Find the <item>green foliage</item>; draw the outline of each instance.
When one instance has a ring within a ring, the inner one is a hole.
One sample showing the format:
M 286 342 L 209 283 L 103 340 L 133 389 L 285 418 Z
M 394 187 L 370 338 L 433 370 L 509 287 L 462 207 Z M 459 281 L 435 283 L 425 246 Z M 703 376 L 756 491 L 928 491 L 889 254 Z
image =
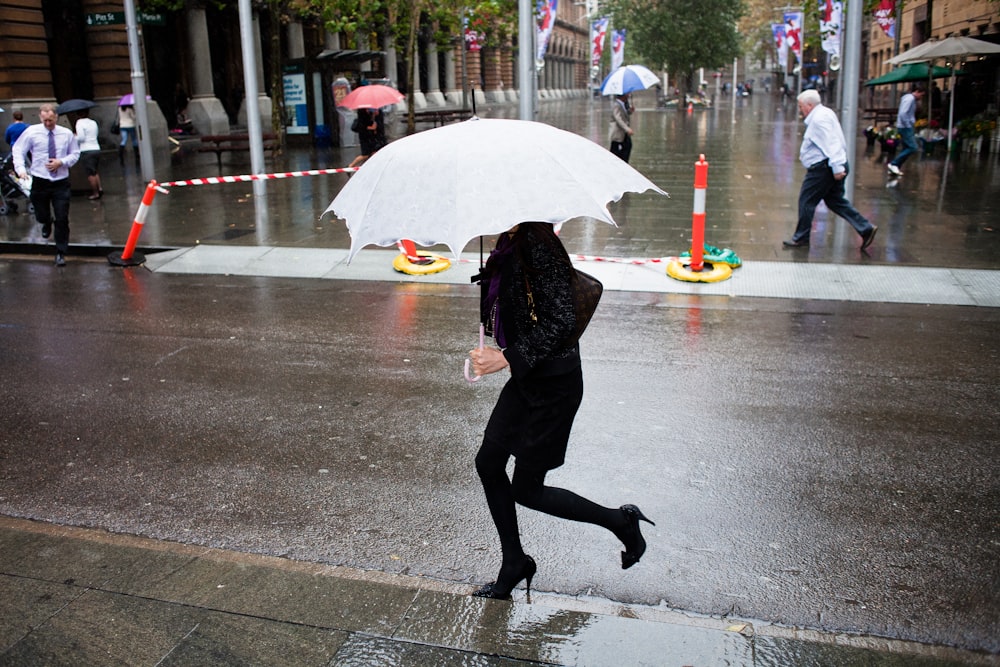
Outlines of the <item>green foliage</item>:
M 736 24 L 745 11 L 741 0 L 612 0 L 610 7 L 614 16 L 612 21 L 615 27 L 627 29 L 626 50 L 626 61 L 635 61 L 637 55 L 654 66 L 663 66 L 672 71 L 690 76 L 698 67 L 719 68 L 731 62 L 742 53 Z

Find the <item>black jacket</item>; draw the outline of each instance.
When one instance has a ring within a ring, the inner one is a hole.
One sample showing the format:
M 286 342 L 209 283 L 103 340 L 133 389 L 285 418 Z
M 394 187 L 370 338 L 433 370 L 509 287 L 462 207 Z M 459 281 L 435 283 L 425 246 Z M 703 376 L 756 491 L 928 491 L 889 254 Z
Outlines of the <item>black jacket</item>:
M 504 353 L 514 377 L 520 379 L 531 375 L 546 376 L 569 372 L 580 365 L 578 344 L 566 347 L 565 342 L 573 333 L 576 321 L 571 288 L 572 263 L 549 223 L 521 223 L 516 234 L 515 249 L 500 266 L 501 276 L 499 305 L 507 346 Z M 528 296 L 529 290 L 533 298 L 535 319 L 532 319 Z

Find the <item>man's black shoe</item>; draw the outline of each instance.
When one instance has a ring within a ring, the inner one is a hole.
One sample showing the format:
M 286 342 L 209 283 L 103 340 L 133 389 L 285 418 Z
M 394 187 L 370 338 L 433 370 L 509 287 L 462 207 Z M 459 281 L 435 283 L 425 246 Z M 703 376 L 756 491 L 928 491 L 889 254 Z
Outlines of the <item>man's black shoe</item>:
M 809 239 L 799 241 L 791 240 L 784 240 L 782 244 L 786 247 L 809 247 Z
M 870 231 L 863 235 L 862 236 L 863 242 L 862 240 L 861 250 L 864 250 L 869 247 L 872 243 L 875 237 L 879 227 L 873 225 Z
M 51 223 L 44 223 L 42 226 L 42 237 L 46 239 L 50 237 L 52 229 Z

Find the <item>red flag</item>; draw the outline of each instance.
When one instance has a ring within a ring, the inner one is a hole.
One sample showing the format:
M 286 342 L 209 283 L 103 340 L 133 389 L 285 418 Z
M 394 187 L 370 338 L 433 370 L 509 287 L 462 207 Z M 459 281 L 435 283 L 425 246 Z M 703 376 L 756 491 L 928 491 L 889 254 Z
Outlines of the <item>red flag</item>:
M 874 13 L 875 20 L 887 36 L 891 38 L 895 37 L 895 22 L 896 11 L 895 0 L 881 0 Z

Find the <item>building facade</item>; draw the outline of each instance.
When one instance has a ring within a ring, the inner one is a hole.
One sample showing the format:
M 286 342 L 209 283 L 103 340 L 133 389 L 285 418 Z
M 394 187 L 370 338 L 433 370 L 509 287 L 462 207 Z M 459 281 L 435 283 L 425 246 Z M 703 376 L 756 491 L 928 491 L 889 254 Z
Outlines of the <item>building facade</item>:
M 99 103 L 91 115 L 104 127 L 110 127 L 121 96 L 132 91 L 132 73 L 123 3 L 100 0 L 4 0 L 0 5 L 0 94 L 0 125 L 11 123 L 11 113 L 19 108 L 32 123 L 38 104 L 82 97 Z M 184 10 L 139 16 L 139 40 L 146 88 L 150 98 L 150 134 L 166 147 L 168 130 L 178 124 L 181 112 L 199 134 L 221 134 L 246 125 L 243 62 L 237 3 L 192 3 Z M 288 101 L 289 80 L 302 81 L 300 103 L 307 109 L 302 113 L 285 112 L 289 136 L 315 137 L 321 127 L 337 141 L 339 117 L 334 101 L 334 82 L 387 79 L 406 93 L 406 61 L 387 37 L 375 34 L 358 39 L 342 34 L 330 34 L 316 24 L 280 20 L 265 11 L 254 12 L 253 25 L 259 110 L 263 128 L 271 127 L 276 93 Z M 517 40 L 469 51 L 460 36 L 443 45 L 430 41 L 429 31 L 421 31 L 416 57 L 418 77 L 413 89 L 416 108 L 462 105 L 473 91 L 479 103 L 517 101 Z M 586 94 L 589 71 L 589 35 L 584 7 L 563 2 L 539 77 L 540 95 L 552 97 Z M 102 138 L 109 143 L 115 139 L 107 131 Z M 517 16 L 509 17 L 516 33 Z
M 939 40 L 954 36 L 967 36 L 1000 45 L 1000 3 L 983 0 L 897 0 L 897 6 L 902 8 L 895 26 L 898 36 L 898 53 L 903 52 L 931 39 Z M 955 79 L 953 91 L 950 78 L 945 77 L 935 80 L 934 103 L 942 114 L 946 110 L 949 95 L 955 94 L 955 119 L 965 118 L 977 114 L 991 115 L 995 118 L 1000 107 L 1000 56 L 985 59 L 973 58 L 955 64 L 964 73 Z M 864 79 L 869 80 L 890 72 L 894 68 L 888 61 L 897 54 L 897 36 L 891 37 L 873 20 L 867 33 L 867 59 Z M 878 90 L 870 91 L 871 105 L 884 106 L 893 104 L 893 94 L 890 86 L 880 86 Z M 937 65 L 951 65 L 940 60 Z

